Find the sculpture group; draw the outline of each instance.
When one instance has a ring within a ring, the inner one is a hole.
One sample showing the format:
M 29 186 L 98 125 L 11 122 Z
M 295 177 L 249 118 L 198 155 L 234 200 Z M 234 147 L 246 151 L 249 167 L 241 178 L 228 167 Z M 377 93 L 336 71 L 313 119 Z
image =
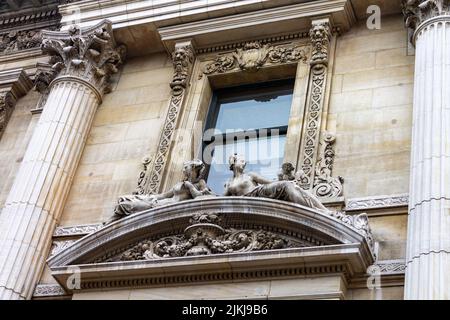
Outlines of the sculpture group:
M 301 205 L 322 211 L 329 211 L 326 207 L 322 205 L 319 199 L 307 190 L 300 187 L 302 178 L 301 171 L 294 174 L 295 168 L 289 163 L 284 163 L 278 176 L 278 181 L 269 180 L 253 172 L 245 173 L 246 161 L 242 156 L 235 154 L 229 157 L 230 170 L 233 172 L 233 176 L 226 182 L 225 187 L 224 196 L 234 196 L 267 198 L 285 201 Z M 205 166 L 201 160 L 195 159 L 184 163 L 183 168 L 183 180 L 175 184 L 169 191 L 159 194 L 136 194 L 121 196 L 114 210 L 114 216 L 107 222 L 109 223 L 129 215 L 147 210 L 155 207 L 203 197 L 214 197 L 218 196 L 208 187 L 203 177 Z

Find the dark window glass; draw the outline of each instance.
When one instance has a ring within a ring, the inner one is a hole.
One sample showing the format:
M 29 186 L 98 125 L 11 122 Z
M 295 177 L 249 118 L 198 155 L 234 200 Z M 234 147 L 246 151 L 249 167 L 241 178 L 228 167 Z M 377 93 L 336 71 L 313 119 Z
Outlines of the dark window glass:
M 258 173 L 269 179 L 275 179 L 283 159 L 287 128 L 291 106 L 293 90 L 293 81 L 289 80 L 261 84 L 259 85 L 239 87 L 216 91 L 213 100 L 208 117 L 204 138 L 203 159 L 208 166 L 207 184 L 218 194 L 223 194 L 224 184 L 233 175 L 229 168 L 228 159 L 230 155 L 237 153 L 245 156 L 247 163 L 246 171 Z

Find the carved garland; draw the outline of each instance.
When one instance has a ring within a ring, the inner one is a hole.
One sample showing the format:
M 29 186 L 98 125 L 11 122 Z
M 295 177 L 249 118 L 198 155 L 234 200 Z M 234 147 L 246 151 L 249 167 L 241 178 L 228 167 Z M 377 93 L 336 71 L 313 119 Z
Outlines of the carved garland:
M 210 75 L 218 73 L 224 73 L 238 68 L 243 71 L 248 71 L 252 72 L 256 71 L 267 63 L 275 64 L 279 64 L 300 61 L 307 62 L 307 51 L 299 46 L 273 46 L 267 43 L 263 44 L 257 41 L 251 42 L 245 43 L 242 48 L 237 48 L 233 53 L 219 56 L 212 62 L 205 65 L 203 70 L 203 74 Z
M 154 194 L 159 192 L 163 173 L 165 168 L 173 135 L 176 128 L 184 96 L 191 74 L 194 58 L 194 50 L 191 44 L 177 47 L 172 55 L 174 70 L 173 80 L 170 84 L 172 91 L 169 107 L 160 137 L 157 152 L 152 162 L 150 158 L 145 158 L 143 162 L 144 168 L 140 175 L 137 188 L 135 193 L 140 194 Z
M 92 29 L 82 30 L 77 26 L 71 26 L 67 32 L 55 32 L 47 31 L 43 32 L 42 51 L 51 55 L 50 62 L 52 65 L 50 70 L 39 73 L 35 82 L 36 89 L 44 94 L 49 84 L 56 76 L 72 76 L 83 79 L 93 85 L 98 91 L 101 94 L 110 92 L 110 77 L 114 74 L 118 72 L 118 66 L 122 64 L 126 55 L 126 47 L 123 45 L 116 45 L 113 36 L 110 22 L 105 22 Z

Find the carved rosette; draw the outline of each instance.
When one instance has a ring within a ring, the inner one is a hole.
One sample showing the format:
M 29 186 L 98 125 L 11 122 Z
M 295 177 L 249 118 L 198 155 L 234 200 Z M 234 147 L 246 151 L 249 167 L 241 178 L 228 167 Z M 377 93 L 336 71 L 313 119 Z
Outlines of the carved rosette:
M 111 22 L 106 21 L 91 28 L 85 29 L 81 29 L 77 26 L 73 25 L 65 32 L 43 31 L 42 50 L 51 55 L 50 62 L 52 65 L 50 70 L 38 74 L 35 84 L 37 91 L 44 92 L 50 83 L 57 77 L 67 76 L 72 78 L 76 78 L 90 84 L 101 94 L 110 92 L 110 84 L 109 82 L 111 75 L 118 72 L 118 66 L 122 64 L 126 55 L 126 47 L 123 45 L 116 45 L 112 31 Z
M 326 88 L 327 78 L 328 54 L 331 35 L 331 29 L 328 20 L 322 20 L 314 22 L 310 32 L 310 37 L 313 49 L 310 62 L 311 66 L 309 97 L 305 120 L 305 125 L 302 137 L 301 152 L 301 169 L 305 175 L 302 187 L 305 189 L 312 189 L 314 181 L 314 169 L 316 161 L 318 149 L 321 123 L 322 113 Z
M 324 131 L 321 141 L 321 146 L 317 162 L 316 164 L 314 181 L 313 194 L 320 198 L 336 198 L 343 195 L 343 184 L 344 180 L 341 176 L 335 177 L 332 176 L 332 172 L 335 154 L 333 147 L 336 140 L 335 135 Z
M 450 15 L 450 0 L 402 0 L 402 9 L 405 20 L 406 27 L 416 30 L 419 25 L 428 20 L 435 17 L 440 16 Z
M 235 69 L 237 70 L 253 72 L 258 70 L 266 64 L 280 64 L 300 61 L 307 62 L 307 50 L 297 45 L 287 45 L 274 46 L 268 43 L 263 44 L 263 43 L 256 41 L 245 43 L 242 48 L 238 48 L 230 54 L 220 55 L 216 57 L 213 61 L 205 65 L 203 69 L 203 74 L 210 75 L 224 73 Z
M 189 226 L 185 228 L 184 234 L 164 237 L 155 241 L 144 240 L 112 259 L 114 261 L 148 260 L 174 257 L 207 255 L 224 253 L 243 252 L 281 249 L 291 247 L 301 247 L 306 245 L 263 230 L 244 230 L 226 229 L 221 226 L 221 219 L 218 214 L 206 212 L 208 213 L 197 213 L 192 216 L 189 221 Z
M 5 92 L 0 92 L 0 139 L 2 135 L 11 116 L 14 107 L 15 101 L 15 100 L 11 92 L 7 91 Z
M 136 193 L 141 194 L 145 193 L 150 194 L 158 193 L 162 180 L 164 169 L 166 165 L 170 147 L 174 132 L 176 128 L 185 92 L 189 82 L 192 70 L 194 59 L 194 50 L 190 41 L 188 44 L 184 43 L 176 46 L 172 55 L 174 70 L 173 78 L 170 84 L 172 91 L 169 107 L 159 141 L 158 148 L 151 164 L 149 159 L 147 164 L 144 163 L 144 171 L 142 172 L 138 182 L 138 186 Z M 151 170 L 147 169 L 151 166 Z

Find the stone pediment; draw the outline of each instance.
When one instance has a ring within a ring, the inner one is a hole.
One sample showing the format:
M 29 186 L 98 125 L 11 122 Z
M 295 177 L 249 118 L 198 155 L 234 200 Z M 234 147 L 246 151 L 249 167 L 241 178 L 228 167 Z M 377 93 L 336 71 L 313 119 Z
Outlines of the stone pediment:
M 352 216 L 341 213 L 319 211 L 299 205 L 277 200 L 245 197 L 215 197 L 186 201 L 156 208 L 138 213 L 112 223 L 80 239 L 48 260 L 53 275 L 64 288 L 68 289 L 67 280 L 74 272 L 74 268 L 80 272 L 81 289 L 111 287 L 165 285 L 169 283 L 195 282 L 225 279 L 254 278 L 270 276 L 285 276 L 308 273 L 341 272 L 351 279 L 352 275 L 365 273 L 374 260 L 373 243 L 366 214 Z

